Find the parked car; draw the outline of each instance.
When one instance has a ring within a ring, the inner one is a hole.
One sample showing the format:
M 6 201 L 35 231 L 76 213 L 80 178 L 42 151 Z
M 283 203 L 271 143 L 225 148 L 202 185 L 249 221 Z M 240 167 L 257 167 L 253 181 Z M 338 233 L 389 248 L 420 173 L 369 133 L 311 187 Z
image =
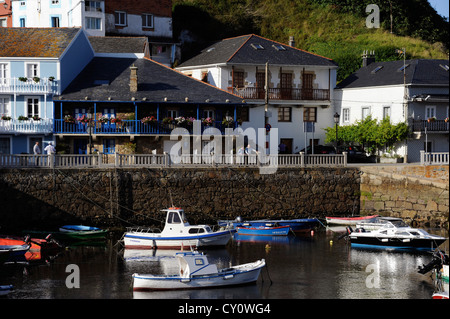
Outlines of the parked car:
M 342 152 L 347 152 L 347 162 L 350 163 L 366 163 L 371 162 L 371 157 L 367 155 L 363 148 L 360 146 L 342 146 L 338 147 L 338 154 L 342 154 Z
M 314 154 L 336 154 L 335 148 L 333 146 L 315 145 L 314 146 Z M 305 148 L 300 151 L 301 152 L 303 152 L 307 154 L 312 154 L 312 146 L 310 145 L 305 149 Z

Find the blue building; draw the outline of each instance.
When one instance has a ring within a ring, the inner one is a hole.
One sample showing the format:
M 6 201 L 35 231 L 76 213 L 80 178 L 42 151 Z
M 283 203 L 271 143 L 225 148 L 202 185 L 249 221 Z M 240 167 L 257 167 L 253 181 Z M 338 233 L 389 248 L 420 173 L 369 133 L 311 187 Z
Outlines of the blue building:
M 54 116 L 53 111 L 53 96 L 61 93 L 93 58 L 94 52 L 83 30 L 79 28 L 0 28 L 0 153 L 9 154 L 32 153 L 34 144 L 38 141 L 42 150 L 46 143 L 54 140 L 53 133 Z

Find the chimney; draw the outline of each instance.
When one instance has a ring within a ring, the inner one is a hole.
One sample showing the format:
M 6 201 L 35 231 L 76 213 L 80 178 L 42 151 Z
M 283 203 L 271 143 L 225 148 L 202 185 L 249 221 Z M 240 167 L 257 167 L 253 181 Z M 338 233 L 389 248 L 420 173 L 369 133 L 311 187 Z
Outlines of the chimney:
M 138 88 L 138 81 L 137 72 L 138 68 L 133 64 L 130 68 L 130 92 L 137 92 Z
M 363 51 L 362 59 L 363 61 L 363 67 L 368 66 L 370 64 L 375 62 L 375 51 L 368 51 L 367 50 Z
M 294 36 L 290 36 L 289 39 L 289 46 L 294 47 L 295 47 L 295 43 Z

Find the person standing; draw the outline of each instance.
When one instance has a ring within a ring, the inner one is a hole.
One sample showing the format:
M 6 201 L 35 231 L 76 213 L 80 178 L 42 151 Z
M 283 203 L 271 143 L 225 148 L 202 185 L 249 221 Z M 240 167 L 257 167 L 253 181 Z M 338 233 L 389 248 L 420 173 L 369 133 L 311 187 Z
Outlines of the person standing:
M 37 140 L 33 148 L 33 153 L 36 155 L 41 154 L 41 150 L 39 146 L 39 142 Z
M 53 147 L 53 142 L 49 142 L 47 146 L 44 149 L 48 155 L 53 154 L 57 153 L 56 152 L 56 150 L 54 146 Z

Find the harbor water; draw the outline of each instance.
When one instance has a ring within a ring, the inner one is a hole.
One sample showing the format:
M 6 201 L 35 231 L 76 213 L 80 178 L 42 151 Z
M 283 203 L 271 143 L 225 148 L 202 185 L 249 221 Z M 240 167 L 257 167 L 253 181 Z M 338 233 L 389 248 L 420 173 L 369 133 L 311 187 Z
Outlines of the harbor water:
M 304 236 L 254 237 L 243 236 L 234 238 L 226 248 L 201 250 L 207 255 L 211 263 L 217 263 L 219 268 L 255 261 L 264 258 L 267 264 L 256 284 L 246 286 L 212 289 L 157 292 L 132 292 L 132 273 L 171 274 L 177 273 L 177 262 L 173 256 L 176 251 L 158 250 L 134 250 L 124 249 L 118 241 L 121 234 L 109 237 L 105 243 L 97 245 L 92 244 L 67 247 L 56 255 L 43 260 L 30 261 L 26 264 L 7 265 L 0 268 L 0 285 L 13 285 L 14 289 L 7 295 L 8 299 L 192 299 L 391 299 L 430 299 L 434 291 L 433 281 L 430 274 L 423 275 L 418 273 L 418 267 L 428 263 L 431 259 L 431 253 L 419 252 L 357 249 L 350 246 L 345 239 L 339 239 L 343 229 L 321 228 L 315 231 L 313 235 Z M 432 233 L 448 237 L 447 231 L 427 230 Z M 448 251 L 448 239 L 440 248 Z

